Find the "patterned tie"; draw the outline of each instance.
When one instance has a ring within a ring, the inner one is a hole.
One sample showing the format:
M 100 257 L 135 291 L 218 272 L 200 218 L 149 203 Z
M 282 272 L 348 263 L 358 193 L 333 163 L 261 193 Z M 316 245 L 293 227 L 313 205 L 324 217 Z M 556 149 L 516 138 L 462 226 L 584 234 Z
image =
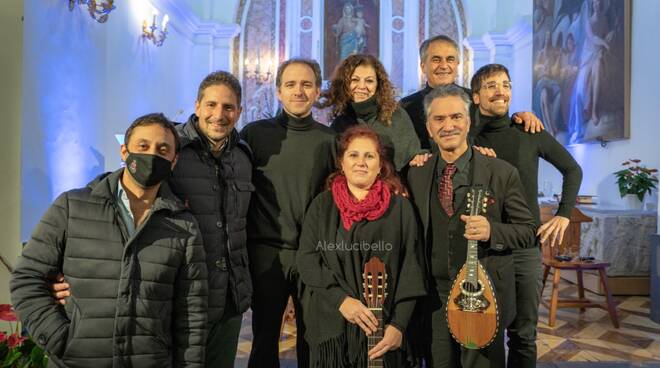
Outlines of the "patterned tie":
M 448 163 L 443 170 L 439 185 L 439 191 L 438 196 L 442 207 L 449 217 L 453 216 L 454 212 L 453 205 L 453 190 L 452 177 L 457 169 L 456 165 L 452 163 Z

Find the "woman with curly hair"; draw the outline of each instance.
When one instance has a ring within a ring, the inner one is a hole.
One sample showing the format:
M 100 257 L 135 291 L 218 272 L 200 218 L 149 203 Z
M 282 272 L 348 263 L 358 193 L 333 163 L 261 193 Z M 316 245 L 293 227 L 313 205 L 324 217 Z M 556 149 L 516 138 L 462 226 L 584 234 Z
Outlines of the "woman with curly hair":
M 426 294 L 424 279 L 422 241 L 413 208 L 408 199 L 402 195 L 406 192 L 391 163 L 383 158 L 385 150 L 377 132 L 365 126 L 355 126 L 346 130 L 338 141 L 337 170 L 327 179 L 327 190 L 316 197 L 306 212 L 295 262 L 305 289 L 301 302 L 306 329 L 304 336 L 310 347 L 310 368 L 364 368 L 371 366 L 390 368 L 408 367 L 415 362 L 409 335 L 404 336 L 411 319 L 417 300 Z M 364 264 L 375 256 L 385 264 L 388 273 L 381 321 L 368 307 L 364 297 L 363 274 Z
M 355 54 L 346 57 L 336 69 L 329 89 L 323 96 L 327 99 L 324 106 L 332 106 L 332 128 L 340 134 L 350 127 L 359 124 L 363 124 L 375 130 L 380 136 L 386 148 L 387 158 L 393 162 L 397 171 L 401 171 L 409 162 L 419 154 L 424 153 L 409 116 L 398 104 L 394 97 L 394 88 L 383 66 L 376 57 L 366 54 Z

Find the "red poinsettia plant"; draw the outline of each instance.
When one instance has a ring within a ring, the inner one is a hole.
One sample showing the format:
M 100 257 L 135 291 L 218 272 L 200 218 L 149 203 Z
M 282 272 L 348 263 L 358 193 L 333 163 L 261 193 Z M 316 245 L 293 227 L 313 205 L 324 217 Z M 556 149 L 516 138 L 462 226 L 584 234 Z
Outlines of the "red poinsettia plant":
M 639 200 L 643 202 L 646 193 L 651 194 L 652 190 L 656 188 L 656 183 L 658 183 L 658 179 L 656 175 L 658 171 L 657 169 L 649 169 L 641 165 L 641 160 L 637 159 L 630 159 L 622 164 L 625 168 L 614 173 L 617 178 L 617 182 L 622 199 L 625 195 L 630 194 L 635 195 Z
M 11 305 L 7 304 L 0 304 L 0 321 L 5 321 L 9 323 L 10 332 L 0 331 L 0 363 L 2 367 L 20 368 L 33 367 L 47 367 L 47 358 L 42 349 L 37 346 L 29 337 L 22 335 L 19 321 L 18 323 L 16 315 Z

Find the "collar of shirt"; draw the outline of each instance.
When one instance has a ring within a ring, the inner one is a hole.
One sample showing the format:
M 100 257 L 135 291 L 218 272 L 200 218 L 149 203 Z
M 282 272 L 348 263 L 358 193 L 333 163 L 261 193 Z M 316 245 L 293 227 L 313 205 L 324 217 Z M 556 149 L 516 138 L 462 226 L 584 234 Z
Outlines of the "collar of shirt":
M 218 159 L 222 154 L 227 146 L 227 145 L 229 141 L 229 137 L 226 137 L 222 143 L 219 150 L 217 151 L 215 151 L 211 150 L 211 153 L 215 159 Z
M 127 229 L 130 235 L 135 231 L 135 224 L 134 217 L 130 209 L 130 203 L 126 192 L 120 179 L 118 182 L 117 197 L 117 201 L 121 217 L 126 226 Z
M 462 154 L 454 163 L 457 168 L 457 173 L 465 173 L 469 168 L 469 163 L 472 157 L 472 149 L 470 145 L 464 154 Z M 438 159 L 437 174 L 438 177 L 441 176 L 444 169 L 447 164 L 447 162 L 439 155 Z

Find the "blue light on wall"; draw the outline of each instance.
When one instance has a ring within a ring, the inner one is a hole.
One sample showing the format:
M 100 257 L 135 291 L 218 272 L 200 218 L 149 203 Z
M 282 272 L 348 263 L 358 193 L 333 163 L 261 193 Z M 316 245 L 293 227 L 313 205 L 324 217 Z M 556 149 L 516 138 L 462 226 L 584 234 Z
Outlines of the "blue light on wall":
M 104 74 L 97 71 L 104 71 L 104 56 L 98 45 L 99 40 L 91 37 L 93 27 L 101 26 L 84 17 L 72 17 L 67 8 L 58 2 L 36 6 L 35 1 L 26 1 L 25 7 L 32 9 L 25 15 L 23 86 L 22 164 L 21 237 L 25 241 L 54 198 L 64 191 L 83 186 L 92 178 L 104 170 L 105 162 L 103 155 L 96 149 L 99 137 L 98 130 L 104 97 L 102 89 Z

